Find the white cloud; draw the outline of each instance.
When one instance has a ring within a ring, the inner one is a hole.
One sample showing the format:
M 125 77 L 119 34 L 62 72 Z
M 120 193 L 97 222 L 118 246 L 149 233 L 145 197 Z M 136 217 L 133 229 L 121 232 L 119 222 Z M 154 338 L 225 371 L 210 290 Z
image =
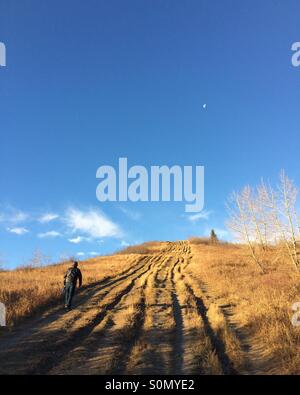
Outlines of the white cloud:
M 68 239 L 69 242 L 76 244 L 80 243 L 80 242 L 85 240 L 85 238 L 81 236 L 76 236 L 78 237 Z
M 39 232 L 38 237 L 41 238 L 53 238 L 57 237 L 62 236 L 60 232 L 54 231 L 46 231 L 48 232 L 40 233 Z
M 204 210 L 196 214 L 190 215 L 187 217 L 189 221 L 194 222 L 195 222 L 202 219 L 206 220 L 209 219 L 209 218 L 212 213 L 212 211 L 210 211 Z
M 29 232 L 29 230 L 23 227 L 16 227 L 14 228 L 7 228 L 7 231 L 11 233 L 18 234 L 16 235 L 21 235 L 25 234 Z
M 89 253 L 90 256 L 95 256 L 99 255 L 99 253 L 94 251 L 92 251 L 90 252 Z
M 123 240 L 121 242 L 121 246 L 124 247 L 128 247 L 130 244 L 127 242 Z
M 66 212 L 65 222 L 72 232 L 80 232 L 84 233 L 88 236 L 95 239 L 106 237 L 120 237 L 121 231 L 118 226 L 105 216 L 101 211 L 94 209 L 90 209 L 86 211 L 81 211 L 77 209 L 71 208 Z
M 86 254 L 83 252 L 77 252 L 77 256 L 83 256 Z
M 56 219 L 59 218 L 59 215 L 54 213 L 46 213 L 41 216 L 40 216 L 38 220 L 39 220 L 39 222 L 43 223 L 47 223 Z

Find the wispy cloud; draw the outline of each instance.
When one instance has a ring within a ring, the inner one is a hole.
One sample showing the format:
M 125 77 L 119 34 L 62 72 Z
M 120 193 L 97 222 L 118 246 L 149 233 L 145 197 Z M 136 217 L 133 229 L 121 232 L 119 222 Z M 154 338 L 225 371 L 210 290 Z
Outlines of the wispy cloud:
M 131 210 L 127 208 L 121 207 L 119 207 L 120 211 L 122 211 L 128 218 L 132 220 L 137 221 L 141 218 L 141 213 L 137 212 L 138 211 Z
M 13 207 L 9 206 L 5 208 L 0 212 L 0 222 L 14 223 L 15 224 L 20 223 L 25 221 L 29 218 L 29 214 L 24 212 L 24 211 L 16 209 Z
M 60 232 L 52 230 L 53 231 L 48 231 L 43 233 L 39 233 L 38 236 L 40 238 L 54 238 L 62 236 Z
M 68 239 L 68 241 L 74 244 L 77 244 L 81 242 L 86 241 L 90 242 L 91 240 L 92 239 L 88 237 L 78 236 L 77 237 L 71 238 Z
M 195 222 L 199 220 L 208 220 L 210 216 L 212 213 L 212 211 L 211 211 L 204 210 L 199 213 L 187 216 L 187 219 L 192 222 Z
M 91 256 L 95 257 L 93 256 L 98 256 L 99 254 L 99 252 L 93 251 L 87 253 L 85 252 L 80 251 L 82 252 L 77 252 L 76 255 L 80 257 L 87 256 L 87 255 Z
M 59 218 L 59 215 L 54 213 L 46 213 L 42 215 L 38 218 L 38 219 L 39 222 L 43 223 L 47 223 L 54 220 Z
M 14 212 L 9 220 L 12 222 L 17 223 L 23 222 L 27 220 L 29 218 L 29 214 L 26 213 L 20 210 L 18 210 Z
M 90 252 L 89 253 L 90 256 L 95 256 L 99 255 L 99 253 L 95 251 L 92 251 Z
M 120 237 L 121 231 L 118 225 L 113 222 L 108 218 L 99 210 L 95 209 L 91 209 L 84 211 L 79 210 L 74 208 L 71 208 L 66 211 L 65 221 L 67 225 L 73 233 L 77 232 L 81 232 L 94 239 L 106 237 Z
M 130 244 L 124 240 L 122 240 L 121 243 L 121 247 L 128 247 Z
M 80 236 L 77 237 L 68 239 L 69 242 L 76 244 L 80 243 L 80 242 L 84 239 Z
M 19 235 L 23 235 L 29 232 L 29 230 L 23 227 L 15 227 L 13 228 L 7 228 L 7 231 L 11 233 Z

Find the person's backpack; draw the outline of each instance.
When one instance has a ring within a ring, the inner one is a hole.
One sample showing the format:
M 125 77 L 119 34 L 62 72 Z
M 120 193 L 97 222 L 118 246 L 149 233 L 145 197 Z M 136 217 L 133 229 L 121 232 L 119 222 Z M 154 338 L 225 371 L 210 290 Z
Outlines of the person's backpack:
M 66 283 L 74 283 L 76 281 L 77 275 L 77 269 L 75 268 L 69 268 L 66 275 Z

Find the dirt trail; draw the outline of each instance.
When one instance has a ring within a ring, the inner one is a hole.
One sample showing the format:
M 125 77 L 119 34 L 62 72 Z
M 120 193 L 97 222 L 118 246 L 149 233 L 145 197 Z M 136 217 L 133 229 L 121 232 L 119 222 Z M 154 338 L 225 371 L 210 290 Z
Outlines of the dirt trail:
M 1 338 L 0 351 L 0 374 L 157 374 L 212 374 L 234 374 L 238 373 L 226 348 L 226 343 L 214 328 L 214 323 L 208 318 L 205 295 L 188 273 L 187 269 L 192 258 L 189 242 L 181 241 L 168 244 L 154 255 L 144 255 L 134 259 L 130 268 L 114 277 L 87 288 L 77 296 L 75 309 L 66 314 L 59 306 L 51 310 L 39 320 L 33 320 L 10 334 Z M 225 324 L 234 330 L 232 323 L 228 321 L 228 310 L 223 306 Z M 242 353 L 248 353 L 244 342 L 242 349 Z

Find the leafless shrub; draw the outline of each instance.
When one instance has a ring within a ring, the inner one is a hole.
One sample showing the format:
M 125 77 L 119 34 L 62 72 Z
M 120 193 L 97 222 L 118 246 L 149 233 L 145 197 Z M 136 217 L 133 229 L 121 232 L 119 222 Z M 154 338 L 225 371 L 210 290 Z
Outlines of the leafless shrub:
M 202 244 L 203 245 L 210 245 L 211 243 L 210 238 L 206 237 L 192 237 L 188 239 L 191 244 L 198 245 Z
M 151 254 L 154 252 L 153 249 L 158 243 L 159 242 L 146 242 L 142 244 L 129 246 L 117 252 L 117 254 Z
M 227 206 L 230 218 L 227 223 L 228 226 L 240 242 L 247 244 L 253 259 L 260 269 L 263 271 L 261 259 L 264 255 L 264 252 L 272 246 L 277 246 L 279 250 L 283 246 L 293 265 L 298 269 L 299 263 L 297 247 L 299 242 L 300 233 L 299 218 L 297 211 L 297 202 L 298 190 L 294 184 L 283 171 L 280 174 L 279 184 L 275 188 L 263 181 L 255 188 L 247 186 L 240 192 L 232 194 L 228 202 Z

